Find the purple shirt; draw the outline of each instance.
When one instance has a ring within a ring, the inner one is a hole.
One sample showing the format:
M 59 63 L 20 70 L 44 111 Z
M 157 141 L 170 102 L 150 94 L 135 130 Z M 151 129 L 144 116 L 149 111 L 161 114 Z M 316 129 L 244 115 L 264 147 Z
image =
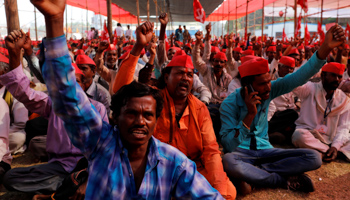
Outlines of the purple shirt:
M 73 145 L 70 140 L 64 127 L 63 121 L 56 115 L 52 109 L 52 102 L 48 95 L 42 92 L 36 91 L 30 88 L 30 81 L 23 72 L 21 64 L 19 67 L 1 76 L 0 77 L 0 83 L 6 86 L 8 90 L 19 102 L 23 103 L 28 110 L 32 112 L 40 115 L 48 120 L 48 124 L 46 148 L 49 159 L 49 163 L 54 162 L 59 162 L 65 170 L 69 173 L 74 169 L 77 163 L 83 156 L 80 150 Z M 108 118 L 105 106 L 97 101 L 90 99 L 90 101 L 100 114 L 103 120 L 108 123 Z

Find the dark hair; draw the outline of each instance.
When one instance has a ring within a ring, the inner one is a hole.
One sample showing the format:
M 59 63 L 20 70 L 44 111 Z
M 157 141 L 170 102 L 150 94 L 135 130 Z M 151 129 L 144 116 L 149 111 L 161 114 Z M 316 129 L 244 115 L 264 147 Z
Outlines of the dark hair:
M 94 70 L 95 72 L 96 66 L 92 64 L 91 64 L 87 64 L 93 72 Z
M 163 108 L 163 98 L 159 90 L 155 89 L 152 88 L 145 84 L 134 81 L 133 82 L 120 88 L 112 97 L 111 105 L 110 107 L 113 112 L 113 118 L 115 118 L 119 116 L 121 111 L 121 108 L 126 105 L 126 104 L 131 98 L 136 97 L 151 96 L 155 99 L 157 104 L 156 107 L 156 118 L 158 118 Z
M 121 24 L 119 23 L 117 23 L 117 26 L 121 26 Z
M 170 74 L 172 69 L 172 67 L 166 67 L 162 69 L 161 76 L 159 77 L 157 87 L 160 89 L 164 89 L 166 86 L 165 79 L 164 81 L 165 77 L 165 74 Z
M 257 75 L 250 75 L 252 76 L 248 76 L 241 78 L 241 82 L 242 88 L 250 84 L 252 84 L 255 79 L 256 76 L 259 76 Z

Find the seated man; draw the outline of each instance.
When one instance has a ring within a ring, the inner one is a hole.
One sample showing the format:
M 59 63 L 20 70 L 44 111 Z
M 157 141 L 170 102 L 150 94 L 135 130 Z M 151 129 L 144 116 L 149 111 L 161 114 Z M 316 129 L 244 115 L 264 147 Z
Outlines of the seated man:
M 307 171 L 314 170 L 320 167 L 322 163 L 320 154 L 317 151 L 309 149 L 283 149 L 273 148 L 269 141 L 267 116 L 269 103 L 276 97 L 291 91 L 296 87 L 306 83 L 310 77 L 318 71 L 323 65 L 327 56 L 334 47 L 342 44 L 345 38 L 343 29 L 338 25 L 332 27 L 327 33 L 324 42 L 319 50 L 301 69 L 294 73 L 286 75 L 283 79 L 277 79 L 271 83 L 268 65 L 268 61 L 262 58 L 258 58 L 247 61 L 240 66 L 239 71 L 241 76 L 242 88 L 236 90 L 224 100 L 220 108 L 222 125 L 220 133 L 221 139 L 225 154 L 223 158 L 224 168 L 230 178 L 234 178 L 248 183 L 254 185 L 265 187 L 279 187 L 288 188 L 305 192 L 312 192 L 314 189 L 311 179 L 302 173 Z
M 113 119 L 117 126 L 113 127 L 102 120 L 101 116 L 90 102 L 83 90 L 76 82 L 66 44 L 63 29 L 63 15 L 65 8 L 65 3 L 60 0 L 45 0 L 44 3 L 37 1 L 32 1 L 35 6 L 45 15 L 47 39 L 42 41 L 46 49 L 46 61 L 43 67 L 43 76 L 48 88 L 49 95 L 52 99 L 55 113 L 64 121 L 67 132 L 73 144 L 81 150 L 89 161 L 89 175 L 85 199 L 170 199 L 172 196 L 176 198 L 201 199 L 222 199 L 221 195 L 197 172 L 195 164 L 175 148 L 163 143 L 152 137 L 159 116 L 162 109 L 162 98 L 159 92 L 143 84 L 134 83 L 124 87 L 114 96 L 111 107 L 113 112 Z M 136 51 L 138 56 L 145 44 L 149 42 L 152 35 L 153 25 L 149 21 L 136 29 L 138 40 L 128 56 L 133 58 Z
M 1 109 L 0 116 L 0 184 L 2 184 L 4 174 L 9 170 L 11 169 L 11 164 L 12 158 L 11 154 L 9 150 L 9 140 L 8 140 L 10 128 L 10 120 L 9 109 L 7 104 L 4 99 L 0 98 L 0 111 Z
M 284 94 L 279 96 L 272 100 L 269 106 L 268 119 L 269 123 L 268 130 L 270 142 L 273 144 L 280 144 L 286 142 L 291 143 L 291 137 L 295 129 L 295 121 L 298 117 L 297 109 L 294 98 L 296 96 L 291 92 Z M 286 56 L 282 56 L 278 62 L 278 70 L 273 76 L 272 80 L 276 80 L 284 77 L 288 74 L 293 73 L 295 65 L 295 59 L 291 57 Z
M 196 163 L 198 170 L 209 182 L 216 189 L 227 199 L 233 199 L 237 196 L 235 188 L 223 170 L 222 161 L 220 154 L 219 147 L 217 142 L 208 110 L 204 103 L 203 103 L 191 94 L 193 82 L 193 65 L 190 55 L 183 54 L 174 56 L 171 61 L 163 71 L 158 83 L 158 87 L 161 91 L 162 96 L 165 103 L 156 127 L 154 132 L 154 136 L 161 141 L 169 144 L 175 147 Z M 135 67 L 136 59 L 138 54 L 131 53 L 128 59 L 124 60 L 117 75 L 113 90 L 116 91 L 122 86 L 131 82 Z M 133 50 L 136 51 L 139 47 L 135 45 Z
M 96 83 L 93 79 L 95 75 L 96 67 L 95 62 L 90 58 L 86 55 L 78 55 L 76 59 L 76 63 L 79 68 L 84 74 L 85 79 L 84 86 L 86 94 L 92 99 L 101 103 L 104 105 L 107 111 L 109 117 L 110 110 L 110 107 L 111 97 L 108 91 L 102 86 L 98 83 Z
M 26 138 L 25 126 L 28 119 L 28 111 L 23 104 L 13 97 L 6 87 L 0 83 L 0 98 L 3 98 L 8 105 L 10 117 L 10 127 L 8 139 L 9 145 L 10 150 L 11 154 L 23 153 L 26 149 L 26 145 L 24 145 Z M 0 55 L 0 75 L 6 74 L 9 70 L 9 59 L 1 54 Z
M 5 74 L 0 76 L 0 84 L 4 84 L 9 91 L 18 101 L 23 103 L 30 112 L 36 113 L 48 120 L 48 127 L 46 141 L 46 151 L 48 155 L 48 163 L 44 164 L 21 168 L 16 168 L 9 171 L 5 174 L 3 185 L 9 190 L 33 193 L 39 192 L 45 194 L 50 194 L 55 191 L 61 184 L 63 179 L 73 171 L 79 160 L 83 158 L 82 152 L 72 144 L 63 125 L 63 121 L 53 112 L 53 103 L 47 94 L 31 89 L 29 80 L 23 72 L 20 60 L 19 61 L 21 49 L 28 41 L 19 31 L 13 31 L 6 39 L 6 45 L 9 50 L 10 62 L 9 66 L 11 71 Z M 98 111 L 104 121 L 108 122 L 108 119 L 105 107 L 99 102 L 89 99 L 94 106 Z M 74 79 L 79 83 L 80 87 L 84 88 L 83 81 L 84 75 L 76 66 Z M 66 47 L 68 46 L 62 43 Z
M 315 83 L 310 82 L 292 91 L 301 99 L 300 117 L 296 120 L 296 129 L 292 137 L 292 142 L 296 147 L 307 148 L 311 148 L 320 151 L 323 156 L 323 160 L 328 162 L 332 161 L 337 157 L 338 151 L 342 152 L 350 160 L 350 141 L 348 136 L 350 127 L 350 99 L 346 96 L 344 92 L 337 88 L 342 80 L 342 76 L 345 69 L 345 65 L 338 63 L 332 62 L 327 64 L 322 68 L 321 79 L 323 81 Z

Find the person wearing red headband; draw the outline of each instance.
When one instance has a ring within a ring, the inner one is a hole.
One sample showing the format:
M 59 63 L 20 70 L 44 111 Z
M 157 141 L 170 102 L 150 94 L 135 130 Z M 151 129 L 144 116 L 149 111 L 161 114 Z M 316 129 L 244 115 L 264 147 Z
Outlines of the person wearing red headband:
M 338 63 L 332 62 L 323 66 L 321 76 L 321 82 L 316 83 L 310 82 L 292 91 L 301 99 L 300 117 L 296 120 L 296 129 L 292 137 L 292 142 L 296 147 L 305 148 L 309 148 L 317 150 L 322 153 L 323 160 L 327 162 L 333 161 L 337 158 L 338 152 L 342 152 L 349 161 L 350 157 L 350 140 L 348 136 L 350 124 L 350 100 L 346 94 L 338 88 L 341 81 L 345 69 L 345 65 Z
M 272 100 L 269 106 L 268 118 L 269 124 L 268 122 L 269 127 L 268 131 L 269 135 L 269 139 L 272 144 L 282 144 L 286 142 L 291 143 L 291 137 L 295 129 L 295 121 L 298 117 L 297 109 L 294 98 L 296 96 L 291 92 L 279 96 Z M 272 80 L 276 80 L 284 77 L 288 74 L 293 73 L 295 66 L 295 59 L 291 57 L 287 56 L 282 56 L 278 62 L 278 71 L 274 75 Z
M 251 59 L 240 66 L 239 71 L 241 78 L 242 87 L 227 97 L 221 105 L 220 110 L 222 125 L 220 133 L 221 139 L 221 143 L 226 154 L 223 157 L 224 168 L 229 177 L 234 180 L 239 180 L 246 183 L 244 188 L 250 189 L 248 184 L 264 187 L 280 187 L 309 193 L 315 190 L 312 181 L 304 172 L 317 169 L 321 166 L 322 162 L 320 153 L 311 149 L 284 149 L 274 148 L 269 141 L 268 134 L 268 123 L 267 119 L 268 107 L 272 99 L 289 92 L 295 88 L 304 84 L 323 66 L 330 51 L 344 42 L 345 38 L 344 30 L 338 25 L 334 25 L 326 34 L 325 41 L 309 61 L 296 72 L 289 74 L 284 77 L 271 82 L 268 65 L 268 61 L 262 58 Z
M 157 122 L 157 125 L 154 131 L 154 136 L 161 141 L 169 144 L 175 147 L 196 163 L 198 171 L 208 180 L 211 185 L 219 191 L 222 195 L 228 199 L 234 199 L 236 196 L 236 191 L 232 183 L 228 178 L 226 174 L 223 170 L 221 157 L 211 119 L 207 106 L 198 99 L 191 93 L 193 86 L 193 79 L 194 69 L 191 57 L 183 51 L 178 51 L 169 64 L 162 70 L 162 74 L 158 81 L 158 85 L 164 100 L 164 107 Z M 122 64 L 115 80 L 114 91 L 118 91 L 123 86 L 132 82 L 132 74 L 135 67 L 135 53 L 135 49 L 133 49 L 129 56 Z M 217 53 L 216 55 L 226 55 Z M 137 41 L 138 44 L 143 41 Z
M 103 86 L 98 83 L 94 81 L 94 78 L 96 70 L 96 65 L 94 61 L 89 57 L 86 55 L 78 55 L 76 59 L 76 63 L 80 70 L 84 73 L 85 77 L 85 81 L 84 83 L 85 87 L 85 91 L 87 95 L 94 100 L 95 100 L 102 103 L 106 108 L 108 114 L 109 116 L 110 111 L 110 107 L 111 97 L 109 93 Z
M 227 63 L 226 70 L 227 68 L 227 73 L 230 74 L 233 79 L 238 75 L 238 68 L 241 64 L 241 56 L 243 51 L 242 50 L 240 47 L 237 47 L 232 50 L 234 44 L 233 33 L 229 35 L 228 34 L 227 41 L 228 41 L 227 46 L 226 56 L 228 60 Z

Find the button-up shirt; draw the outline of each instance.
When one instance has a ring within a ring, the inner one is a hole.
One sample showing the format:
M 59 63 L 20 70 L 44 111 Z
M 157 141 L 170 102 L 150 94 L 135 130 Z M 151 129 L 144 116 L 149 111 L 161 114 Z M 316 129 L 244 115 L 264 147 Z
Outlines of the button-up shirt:
M 271 86 L 270 98 L 257 105 L 257 113 L 250 127 L 250 130 L 243 125 L 243 120 L 247 114 L 248 110 L 243 98 L 241 95 L 241 88 L 236 90 L 225 99 L 221 105 L 220 110 L 220 116 L 222 123 L 221 132 L 220 130 L 221 141 L 225 152 L 233 152 L 238 147 L 245 149 L 250 149 L 251 138 L 255 137 L 258 150 L 273 148 L 269 141 L 268 134 L 268 123 L 267 119 L 268 109 L 271 100 L 283 94 L 290 92 L 295 88 L 306 83 L 308 79 L 321 69 L 325 62 L 325 60 L 318 59 L 315 53 L 312 57 L 301 69 L 294 73 L 286 75 L 285 77 L 272 81 Z
M 110 110 L 111 97 L 108 91 L 102 86 L 94 81 L 92 81 L 92 83 L 88 89 L 86 90 L 86 94 L 88 94 L 90 98 L 103 104 L 105 107 L 107 111 L 107 112 L 109 116 Z
M 146 169 L 139 191 L 136 190 L 135 182 L 133 172 L 128 157 L 128 152 L 121 141 L 120 136 L 119 129 L 110 125 L 102 120 L 100 115 L 92 105 L 88 101 L 88 99 L 84 92 L 78 85 L 75 80 L 74 70 L 70 63 L 71 63 L 64 35 L 56 38 L 43 40 L 46 50 L 45 55 L 46 61 L 43 67 L 43 75 L 48 87 L 49 94 L 52 99 L 55 112 L 64 120 L 67 131 L 72 143 L 82 151 L 89 161 L 89 169 L 90 173 L 87 186 L 85 199 L 169 199 L 173 196 L 180 199 L 222 199 L 219 193 L 214 189 L 210 185 L 196 170 L 195 164 L 179 151 L 172 147 L 159 141 L 152 137 L 149 141 Z
M 9 140 L 10 122 L 10 118 L 9 109 L 7 104 L 4 99 L 3 100 L 0 96 L 0 111 L 1 109 L 0 116 L 0 161 L 2 161 L 10 165 L 11 165 L 12 158 L 11 154 L 9 150 Z

